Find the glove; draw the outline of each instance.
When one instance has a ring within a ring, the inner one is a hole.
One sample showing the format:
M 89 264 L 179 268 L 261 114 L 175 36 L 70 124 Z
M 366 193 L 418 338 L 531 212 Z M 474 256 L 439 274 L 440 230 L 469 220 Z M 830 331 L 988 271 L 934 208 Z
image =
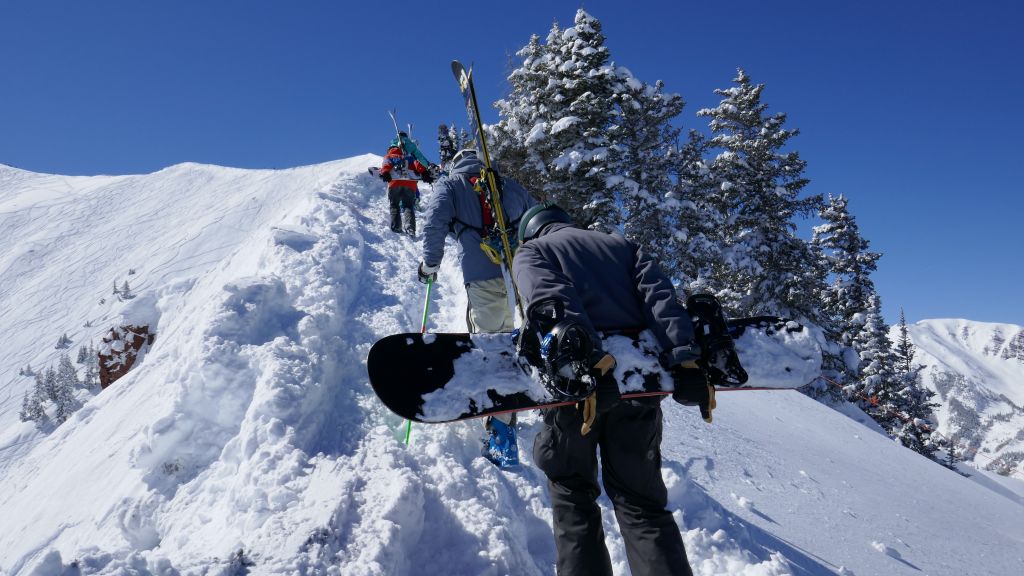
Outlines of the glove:
M 694 361 L 690 361 L 673 368 L 672 373 L 674 384 L 673 400 L 685 406 L 699 406 L 702 418 L 708 423 L 712 423 L 712 410 L 716 408 L 715 389 L 709 382 L 705 373 Z
M 592 395 L 578 404 L 578 409 L 582 412 L 583 422 L 581 429 L 581 435 L 586 436 L 590 431 L 597 416 L 607 413 L 621 401 L 621 397 L 617 381 L 614 376 L 614 370 L 616 363 L 614 356 L 601 352 L 595 354 L 596 360 L 589 372 L 590 376 L 596 380 L 596 388 Z
M 431 266 L 421 262 L 417 271 L 418 279 L 421 283 L 426 284 L 436 280 L 436 273 L 440 266 Z
M 431 171 L 426 171 L 420 175 L 421 180 L 425 183 L 429 184 L 433 184 L 434 178 L 430 172 Z
M 392 179 L 390 172 L 381 172 L 380 174 L 380 178 L 386 183 L 390 183 Z

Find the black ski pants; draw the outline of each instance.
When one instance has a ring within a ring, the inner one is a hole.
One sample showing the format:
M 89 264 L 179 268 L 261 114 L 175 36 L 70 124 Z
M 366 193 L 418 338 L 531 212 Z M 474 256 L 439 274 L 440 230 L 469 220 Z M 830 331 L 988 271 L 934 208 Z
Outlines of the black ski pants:
M 388 188 L 388 197 L 390 208 L 390 214 L 391 218 L 390 227 L 392 231 L 400 233 L 404 231 L 409 234 L 415 234 L 416 225 L 415 220 L 415 216 L 416 190 L 405 186 L 396 186 Z
M 612 503 L 624 542 L 629 565 L 633 576 L 692 575 L 680 531 L 667 507 L 667 492 L 661 473 L 662 412 L 659 399 L 624 400 L 596 418 L 592 431 L 586 436 L 581 435 L 582 416 L 574 406 L 549 409 L 544 412 L 544 426 L 535 439 L 534 458 L 537 465 L 548 477 L 552 504 L 558 575 L 612 576 L 612 567 L 605 543 L 600 508 L 596 500 L 599 496 L 597 450 L 600 446 L 603 484 Z

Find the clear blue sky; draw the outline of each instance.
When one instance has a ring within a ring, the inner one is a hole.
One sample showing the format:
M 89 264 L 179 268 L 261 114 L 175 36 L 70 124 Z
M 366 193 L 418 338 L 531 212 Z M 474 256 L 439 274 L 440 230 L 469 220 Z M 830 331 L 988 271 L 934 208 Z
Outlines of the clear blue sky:
M 1022 247 L 1024 120 L 1024 7 L 1014 1 L 735 1 L 731 3 L 679 1 L 495 2 L 169 1 L 95 1 L 6 0 L 0 7 L 0 162 L 35 171 L 69 174 L 144 173 L 186 160 L 242 167 L 290 167 L 383 150 L 392 129 L 385 110 L 397 107 L 401 122 L 412 122 L 428 156 L 436 157 L 436 125 L 466 119 L 448 65 L 453 58 L 475 63 L 480 100 L 490 103 L 503 94 L 509 57 L 535 33 L 545 36 L 554 19 L 568 27 L 579 5 L 601 20 L 614 61 L 648 82 L 660 79 L 689 102 L 680 123 L 704 129 L 694 112 L 719 101 L 711 90 L 729 85 L 738 65 L 767 87 L 763 99 L 803 132 L 792 144 L 808 162 L 809 192 L 844 194 L 872 248 L 885 253 L 875 277 L 889 322 L 896 322 L 901 305 L 910 321 L 947 316 L 1024 324 Z M 485 121 L 496 121 L 496 112 L 484 104 Z

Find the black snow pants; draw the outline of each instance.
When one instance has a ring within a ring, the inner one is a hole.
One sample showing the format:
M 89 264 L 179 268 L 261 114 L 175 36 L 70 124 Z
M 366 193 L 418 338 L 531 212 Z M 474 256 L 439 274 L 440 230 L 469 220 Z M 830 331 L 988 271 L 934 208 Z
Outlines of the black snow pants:
M 661 473 L 662 413 L 659 400 L 645 399 L 620 402 L 607 412 L 598 416 L 588 436 L 581 436 L 582 416 L 575 406 L 548 409 L 544 414 L 544 426 L 535 439 L 534 458 L 537 465 L 548 477 L 552 504 L 558 575 L 612 576 L 611 562 L 605 543 L 600 508 L 596 500 L 600 494 L 597 478 L 598 466 L 596 450 L 600 447 L 603 483 L 610 499 L 623 537 L 628 562 L 633 576 L 692 575 L 680 531 L 667 507 L 667 491 Z
M 391 218 L 390 227 L 392 231 L 399 233 L 405 232 L 410 235 L 415 235 L 416 226 L 415 217 L 416 190 L 403 186 L 395 186 L 388 189 L 388 196 L 390 207 L 390 214 Z

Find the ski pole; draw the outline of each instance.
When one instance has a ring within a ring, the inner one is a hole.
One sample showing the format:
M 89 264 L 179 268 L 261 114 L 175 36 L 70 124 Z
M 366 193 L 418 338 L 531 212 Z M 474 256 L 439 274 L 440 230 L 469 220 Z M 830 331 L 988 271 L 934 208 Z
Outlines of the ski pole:
M 421 325 L 421 334 L 425 334 L 427 329 L 430 298 L 433 282 L 433 278 L 428 278 L 426 294 L 423 310 L 423 313 Z M 411 430 L 411 420 L 406 420 L 406 427 L 405 442 L 407 446 L 410 440 Z

